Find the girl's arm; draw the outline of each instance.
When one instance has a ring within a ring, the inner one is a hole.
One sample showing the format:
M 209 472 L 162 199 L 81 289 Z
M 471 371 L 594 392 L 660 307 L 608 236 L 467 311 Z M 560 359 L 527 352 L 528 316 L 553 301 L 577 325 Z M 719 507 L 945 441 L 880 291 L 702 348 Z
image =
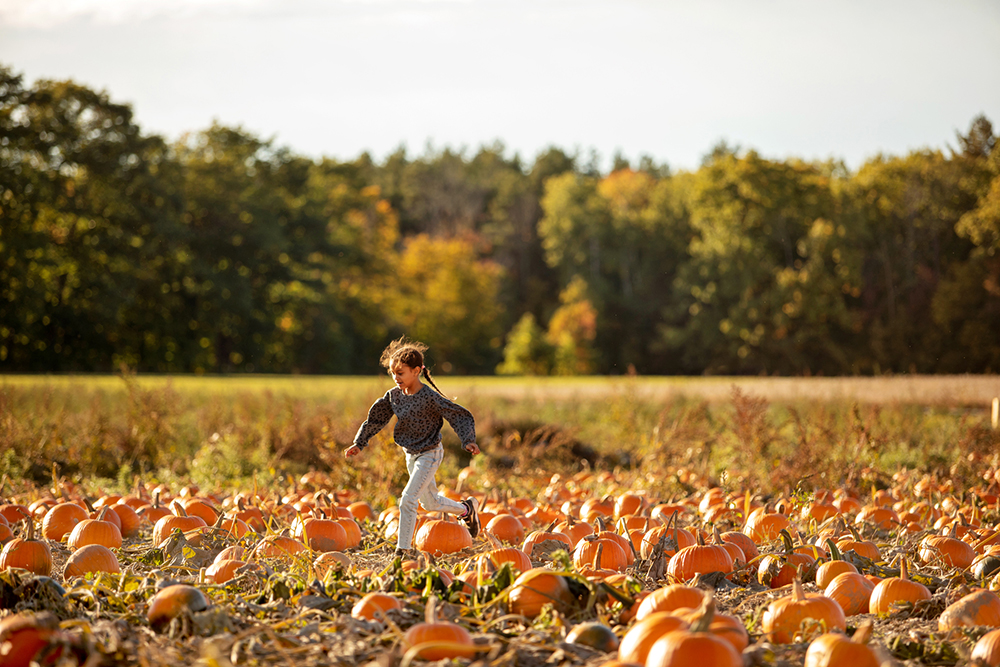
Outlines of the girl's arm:
M 394 413 L 387 393 L 376 401 L 370 408 L 367 419 L 360 427 L 354 439 L 353 445 L 345 451 L 345 455 L 349 457 L 359 453 L 366 447 L 370 439 L 388 424 Z
M 476 455 L 480 451 L 476 443 L 475 421 L 473 415 L 469 410 L 435 392 L 435 398 L 442 416 L 452 427 L 460 438 L 463 448 Z

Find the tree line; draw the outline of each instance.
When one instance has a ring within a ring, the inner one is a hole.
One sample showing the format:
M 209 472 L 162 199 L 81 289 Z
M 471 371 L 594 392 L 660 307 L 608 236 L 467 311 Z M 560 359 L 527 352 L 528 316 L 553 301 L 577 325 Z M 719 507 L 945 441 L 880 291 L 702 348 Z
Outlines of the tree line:
M 379 352 L 390 338 L 405 334 L 430 344 L 433 369 L 448 373 L 571 374 L 840 374 L 997 372 L 1000 364 L 1000 149 L 989 120 L 978 116 L 950 147 L 874 157 L 853 172 L 837 161 L 778 160 L 720 143 L 694 171 L 674 171 L 645 157 L 633 164 L 619 155 L 606 173 L 591 160 L 552 146 L 528 163 L 499 143 L 475 150 L 430 149 L 415 157 L 402 148 L 378 162 L 366 153 L 347 161 L 307 158 L 238 127 L 215 125 L 172 142 L 141 130 L 129 106 L 71 81 L 26 82 L 9 68 L 0 67 L 0 369 L 6 372 L 107 372 L 124 365 L 143 372 L 277 372 L 355 374 L 375 372 Z

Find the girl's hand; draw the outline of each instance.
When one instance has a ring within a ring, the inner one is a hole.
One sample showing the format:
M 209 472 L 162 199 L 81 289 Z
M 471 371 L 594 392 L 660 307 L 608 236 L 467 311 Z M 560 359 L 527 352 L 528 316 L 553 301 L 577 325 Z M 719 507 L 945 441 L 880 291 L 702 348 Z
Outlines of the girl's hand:
M 352 445 L 352 446 L 348 448 L 344 451 L 345 458 L 351 458 L 361 453 L 361 448 L 356 445 Z
M 475 442 L 467 443 L 463 448 L 468 452 L 474 455 L 481 453 L 481 450 Z

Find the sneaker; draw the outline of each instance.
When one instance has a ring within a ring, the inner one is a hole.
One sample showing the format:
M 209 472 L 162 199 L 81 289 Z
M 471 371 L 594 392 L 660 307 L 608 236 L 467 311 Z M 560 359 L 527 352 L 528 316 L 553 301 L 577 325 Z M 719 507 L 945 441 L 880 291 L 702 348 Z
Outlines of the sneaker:
M 478 501 L 473 496 L 459 502 L 466 507 L 466 514 L 461 517 L 464 522 L 467 526 L 471 536 L 474 540 L 480 532 L 480 522 L 478 514 Z

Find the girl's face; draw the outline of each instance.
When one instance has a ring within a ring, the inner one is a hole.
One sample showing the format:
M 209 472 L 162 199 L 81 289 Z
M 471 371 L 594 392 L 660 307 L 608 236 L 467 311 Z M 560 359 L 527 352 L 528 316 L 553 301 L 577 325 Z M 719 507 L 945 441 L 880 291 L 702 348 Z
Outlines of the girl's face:
M 417 367 L 415 368 L 399 362 L 395 362 L 390 368 L 389 373 L 399 388 L 406 394 L 412 394 L 419 390 L 422 386 L 419 378 L 423 367 Z

